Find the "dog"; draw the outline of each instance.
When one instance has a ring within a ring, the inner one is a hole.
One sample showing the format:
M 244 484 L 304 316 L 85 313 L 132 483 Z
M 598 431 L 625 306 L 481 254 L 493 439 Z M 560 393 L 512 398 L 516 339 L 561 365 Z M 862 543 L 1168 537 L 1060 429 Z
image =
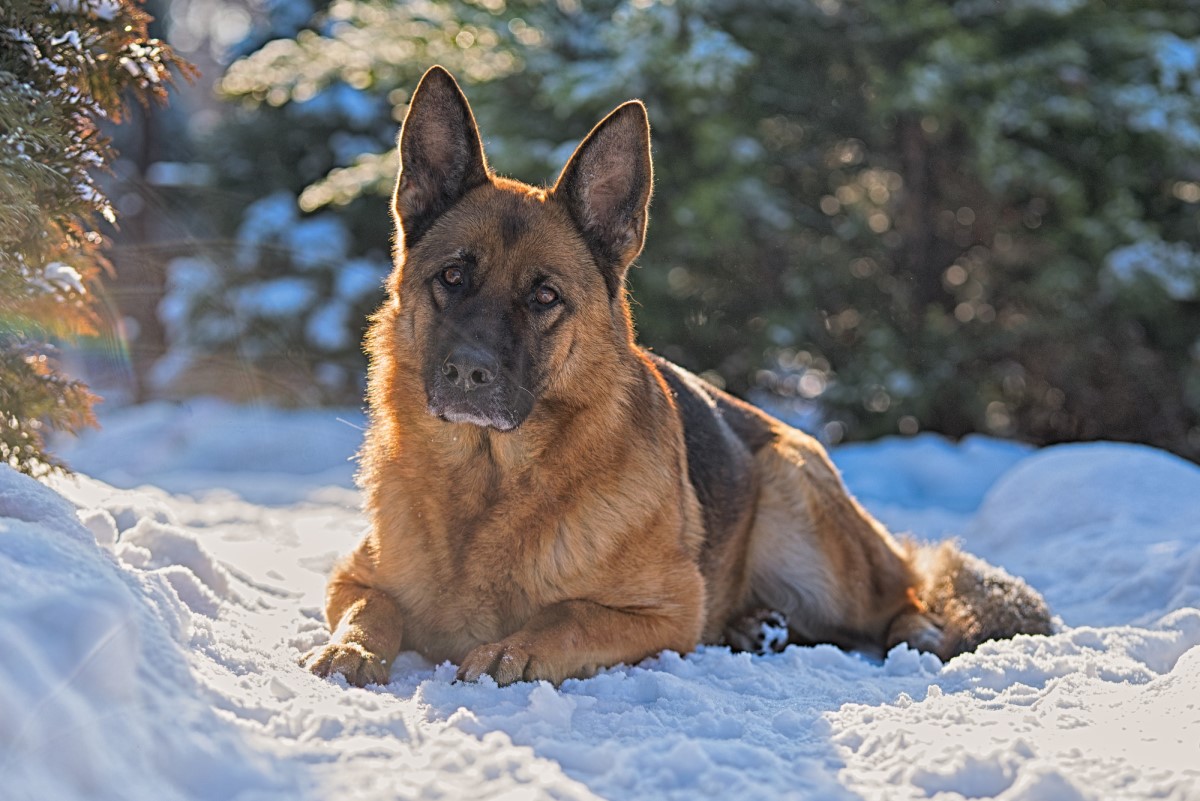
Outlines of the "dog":
M 497 176 L 488 166 L 472 111 L 453 76 L 438 66 L 425 73 L 413 95 L 400 135 L 400 172 L 392 204 L 397 230 L 394 271 L 367 335 L 369 421 L 358 474 L 371 526 L 360 545 L 332 570 L 325 613 L 333 635 L 303 660 L 316 675 L 342 674 L 351 685 L 384 684 L 401 649 L 457 664 L 459 681 L 561 681 L 671 649 L 686 654 L 703 642 L 762 652 L 790 643 L 828 643 L 881 656 L 900 642 L 948 659 L 989 639 L 1051 632 L 1045 601 L 1022 581 L 958 550 L 954 544 L 926 545 L 898 541 L 851 497 L 819 442 L 636 345 L 624 277 L 643 247 L 653 178 L 647 113 L 638 100 L 620 105 L 590 132 L 549 190 Z

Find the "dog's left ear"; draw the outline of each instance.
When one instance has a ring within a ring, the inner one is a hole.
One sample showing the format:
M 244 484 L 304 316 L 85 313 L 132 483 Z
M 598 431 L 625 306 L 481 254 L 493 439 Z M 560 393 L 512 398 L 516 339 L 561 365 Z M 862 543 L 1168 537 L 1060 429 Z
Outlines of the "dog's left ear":
M 425 73 L 413 94 L 402 128 L 399 141 L 401 167 L 393 200 L 393 210 L 402 232 L 405 248 L 411 248 L 439 216 L 471 189 L 488 181 L 490 176 L 476 123 L 465 96 L 451 74 L 440 66 L 434 66 Z
M 563 170 L 551 194 L 567 207 L 604 274 L 610 296 L 615 297 L 628 268 L 643 246 L 652 187 L 652 169 L 648 120 L 645 108 L 640 101 L 630 101 L 620 106 L 599 123 L 577 149 Z

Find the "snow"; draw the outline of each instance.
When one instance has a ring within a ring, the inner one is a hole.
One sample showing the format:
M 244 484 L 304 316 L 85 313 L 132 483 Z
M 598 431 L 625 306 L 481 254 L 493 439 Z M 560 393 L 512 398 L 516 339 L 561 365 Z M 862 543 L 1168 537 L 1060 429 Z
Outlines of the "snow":
M 324 798 L 635 799 L 711 797 L 869 799 L 1197 799 L 1200 786 L 1200 468 L 1158 451 L 1133 445 L 1070 445 L 1038 450 L 981 437 L 954 444 L 932 436 L 845 447 L 833 454 L 866 504 L 893 526 L 929 537 L 958 532 L 968 548 L 1024 576 L 1045 593 L 1064 623 L 1059 634 L 990 644 L 948 663 L 899 647 L 881 663 L 823 645 L 758 656 L 711 647 L 683 657 L 670 652 L 555 689 L 547 684 L 453 684 L 455 668 L 402 654 L 388 686 L 357 689 L 316 678 L 295 664 L 300 653 L 327 638 L 320 612 L 325 573 L 363 530 L 350 459 L 361 437 L 358 410 L 282 411 L 197 401 L 117 410 L 104 416 L 105 429 L 61 450 L 82 475 L 42 485 L 0 466 L 0 751 L 5 799 L 319 799 Z
M 1142 447 L 1122 444 L 1062 445 L 1026 459 L 998 480 L 965 533 L 968 543 L 1036 583 L 1045 581 L 1047 599 L 1068 624 L 1081 625 L 1148 624 L 1177 608 L 1200 607 L 1200 471 L 1190 462 Z M 1062 552 L 1087 555 L 1084 559 L 1063 560 Z
M 316 309 L 310 316 L 305 327 L 306 335 L 309 342 L 318 348 L 334 351 L 351 345 L 350 322 L 352 311 L 345 303 L 333 302 Z
M 79 272 L 69 265 L 55 261 L 44 266 L 44 276 L 46 281 L 58 287 L 64 291 L 81 295 L 87 293 Z
M 1195 300 L 1200 294 L 1200 256 L 1187 243 L 1179 242 L 1168 243 L 1157 239 L 1149 239 L 1136 242 L 1116 249 L 1106 256 L 1106 268 L 1121 284 L 1131 284 L 1139 275 L 1146 275 L 1158 284 L 1171 299 L 1179 301 Z
M 357 128 L 367 128 L 377 121 L 379 109 L 379 100 L 366 92 L 343 83 L 338 83 L 324 87 L 311 98 L 302 102 L 293 103 L 295 110 L 301 115 L 311 118 L 327 118 L 334 115 L 339 115 Z
M 1200 75 L 1200 39 L 1192 40 L 1184 40 L 1170 33 L 1163 33 L 1156 37 L 1153 58 L 1158 68 L 1160 87 L 1170 90 L 1186 88 L 1187 79 Z
M 357 258 L 349 260 L 335 274 L 335 287 L 338 297 L 348 300 L 358 300 L 371 294 L 380 292 L 391 265 L 382 259 Z
M 75 14 L 91 16 L 108 21 L 114 20 L 121 10 L 120 3 L 115 0 L 58 0 L 50 4 L 51 10 L 69 14 Z
M 76 441 L 64 441 L 62 453 L 73 467 L 115 487 L 132 489 L 148 483 L 167 492 L 200 496 L 235 493 L 254 504 L 287 505 L 302 503 L 312 493 L 340 492 L 353 498 L 354 455 L 360 445 L 366 418 L 361 410 L 278 410 L 267 407 L 234 407 L 213 399 L 198 399 L 184 403 L 158 402 L 116 410 L 102 415 L 103 431 Z
M 208 259 L 196 257 L 176 257 L 167 263 L 166 293 L 158 305 L 158 315 L 173 341 L 187 341 L 188 319 L 194 308 L 206 295 L 211 294 L 220 282 L 220 268 Z
M 283 318 L 297 315 L 309 308 L 318 296 L 318 290 L 312 281 L 293 276 L 285 276 L 240 287 L 234 294 L 232 303 L 241 315 L 249 317 Z
M 330 214 L 322 214 L 301 218 L 296 196 L 284 191 L 278 191 L 258 200 L 248 206 L 238 233 L 239 259 L 243 266 L 252 268 L 257 257 L 256 248 L 279 245 L 286 249 L 299 269 L 309 271 L 320 268 L 328 269 L 337 266 L 344 260 L 351 245 L 351 237 L 343 221 Z
M 74 506 L 50 490 L 6 468 L 0 468 L 0 630 L 0 762 L 6 799 L 124 798 L 129 799 L 195 798 L 218 799 L 270 790 L 285 792 L 293 782 L 285 774 L 268 768 L 269 759 L 246 747 L 238 730 L 223 723 L 222 714 L 194 678 L 187 651 L 197 629 L 190 614 L 161 572 L 124 570 L 75 517 Z
M 289 233 L 288 242 L 293 254 L 293 260 L 299 269 L 309 271 L 317 268 L 336 269 L 350 247 L 350 235 L 343 222 L 330 215 L 320 215 L 299 222 Z
M 155 161 L 146 168 L 145 179 L 150 185 L 157 187 L 185 188 L 208 187 L 214 183 L 215 177 L 212 167 L 201 162 Z

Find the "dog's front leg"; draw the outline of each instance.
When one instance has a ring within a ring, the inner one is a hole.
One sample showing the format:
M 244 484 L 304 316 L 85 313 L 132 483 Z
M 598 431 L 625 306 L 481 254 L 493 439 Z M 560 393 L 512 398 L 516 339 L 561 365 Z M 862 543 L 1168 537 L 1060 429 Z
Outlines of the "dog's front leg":
M 557 685 L 567 678 L 591 676 L 599 667 L 624 662 L 631 664 L 665 649 L 686 653 L 697 645 L 702 623 L 701 608 L 673 613 L 653 609 L 623 610 L 584 600 L 559 602 L 542 610 L 520 630 L 501 641 L 476 647 L 465 658 L 458 672 L 460 681 L 474 681 L 486 673 L 502 686 L 518 681 L 547 680 Z
M 327 592 L 326 617 L 333 632 L 329 644 L 313 649 L 304 658 L 304 665 L 315 674 L 326 677 L 334 673 L 341 673 L 350 684 L 361 687 L 370 684 L 387 684 L 395 658 L 400 651 L 403 631 L 401 611 L 391 597 L 362 583 L 347 565 L 342 565 L 334 571 Z

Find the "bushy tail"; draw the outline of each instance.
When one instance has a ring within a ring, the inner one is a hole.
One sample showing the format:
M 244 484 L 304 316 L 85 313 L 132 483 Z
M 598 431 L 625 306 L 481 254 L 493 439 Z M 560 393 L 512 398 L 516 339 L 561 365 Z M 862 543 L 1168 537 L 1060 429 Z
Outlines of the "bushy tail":
M 1052 634 L 1052 617 L 1042 596 L 1023 580 L 960 550 L 952 541 L 935 545 L 907 544 L 910 561 L 918 577 L 919 584 L 914 588 L 927 616 L 941 629 L 941 642 L 935 650 L 944 661 L 960 653 L 972 651 L 988 640 L 1008 638 L 1018 634 Z

